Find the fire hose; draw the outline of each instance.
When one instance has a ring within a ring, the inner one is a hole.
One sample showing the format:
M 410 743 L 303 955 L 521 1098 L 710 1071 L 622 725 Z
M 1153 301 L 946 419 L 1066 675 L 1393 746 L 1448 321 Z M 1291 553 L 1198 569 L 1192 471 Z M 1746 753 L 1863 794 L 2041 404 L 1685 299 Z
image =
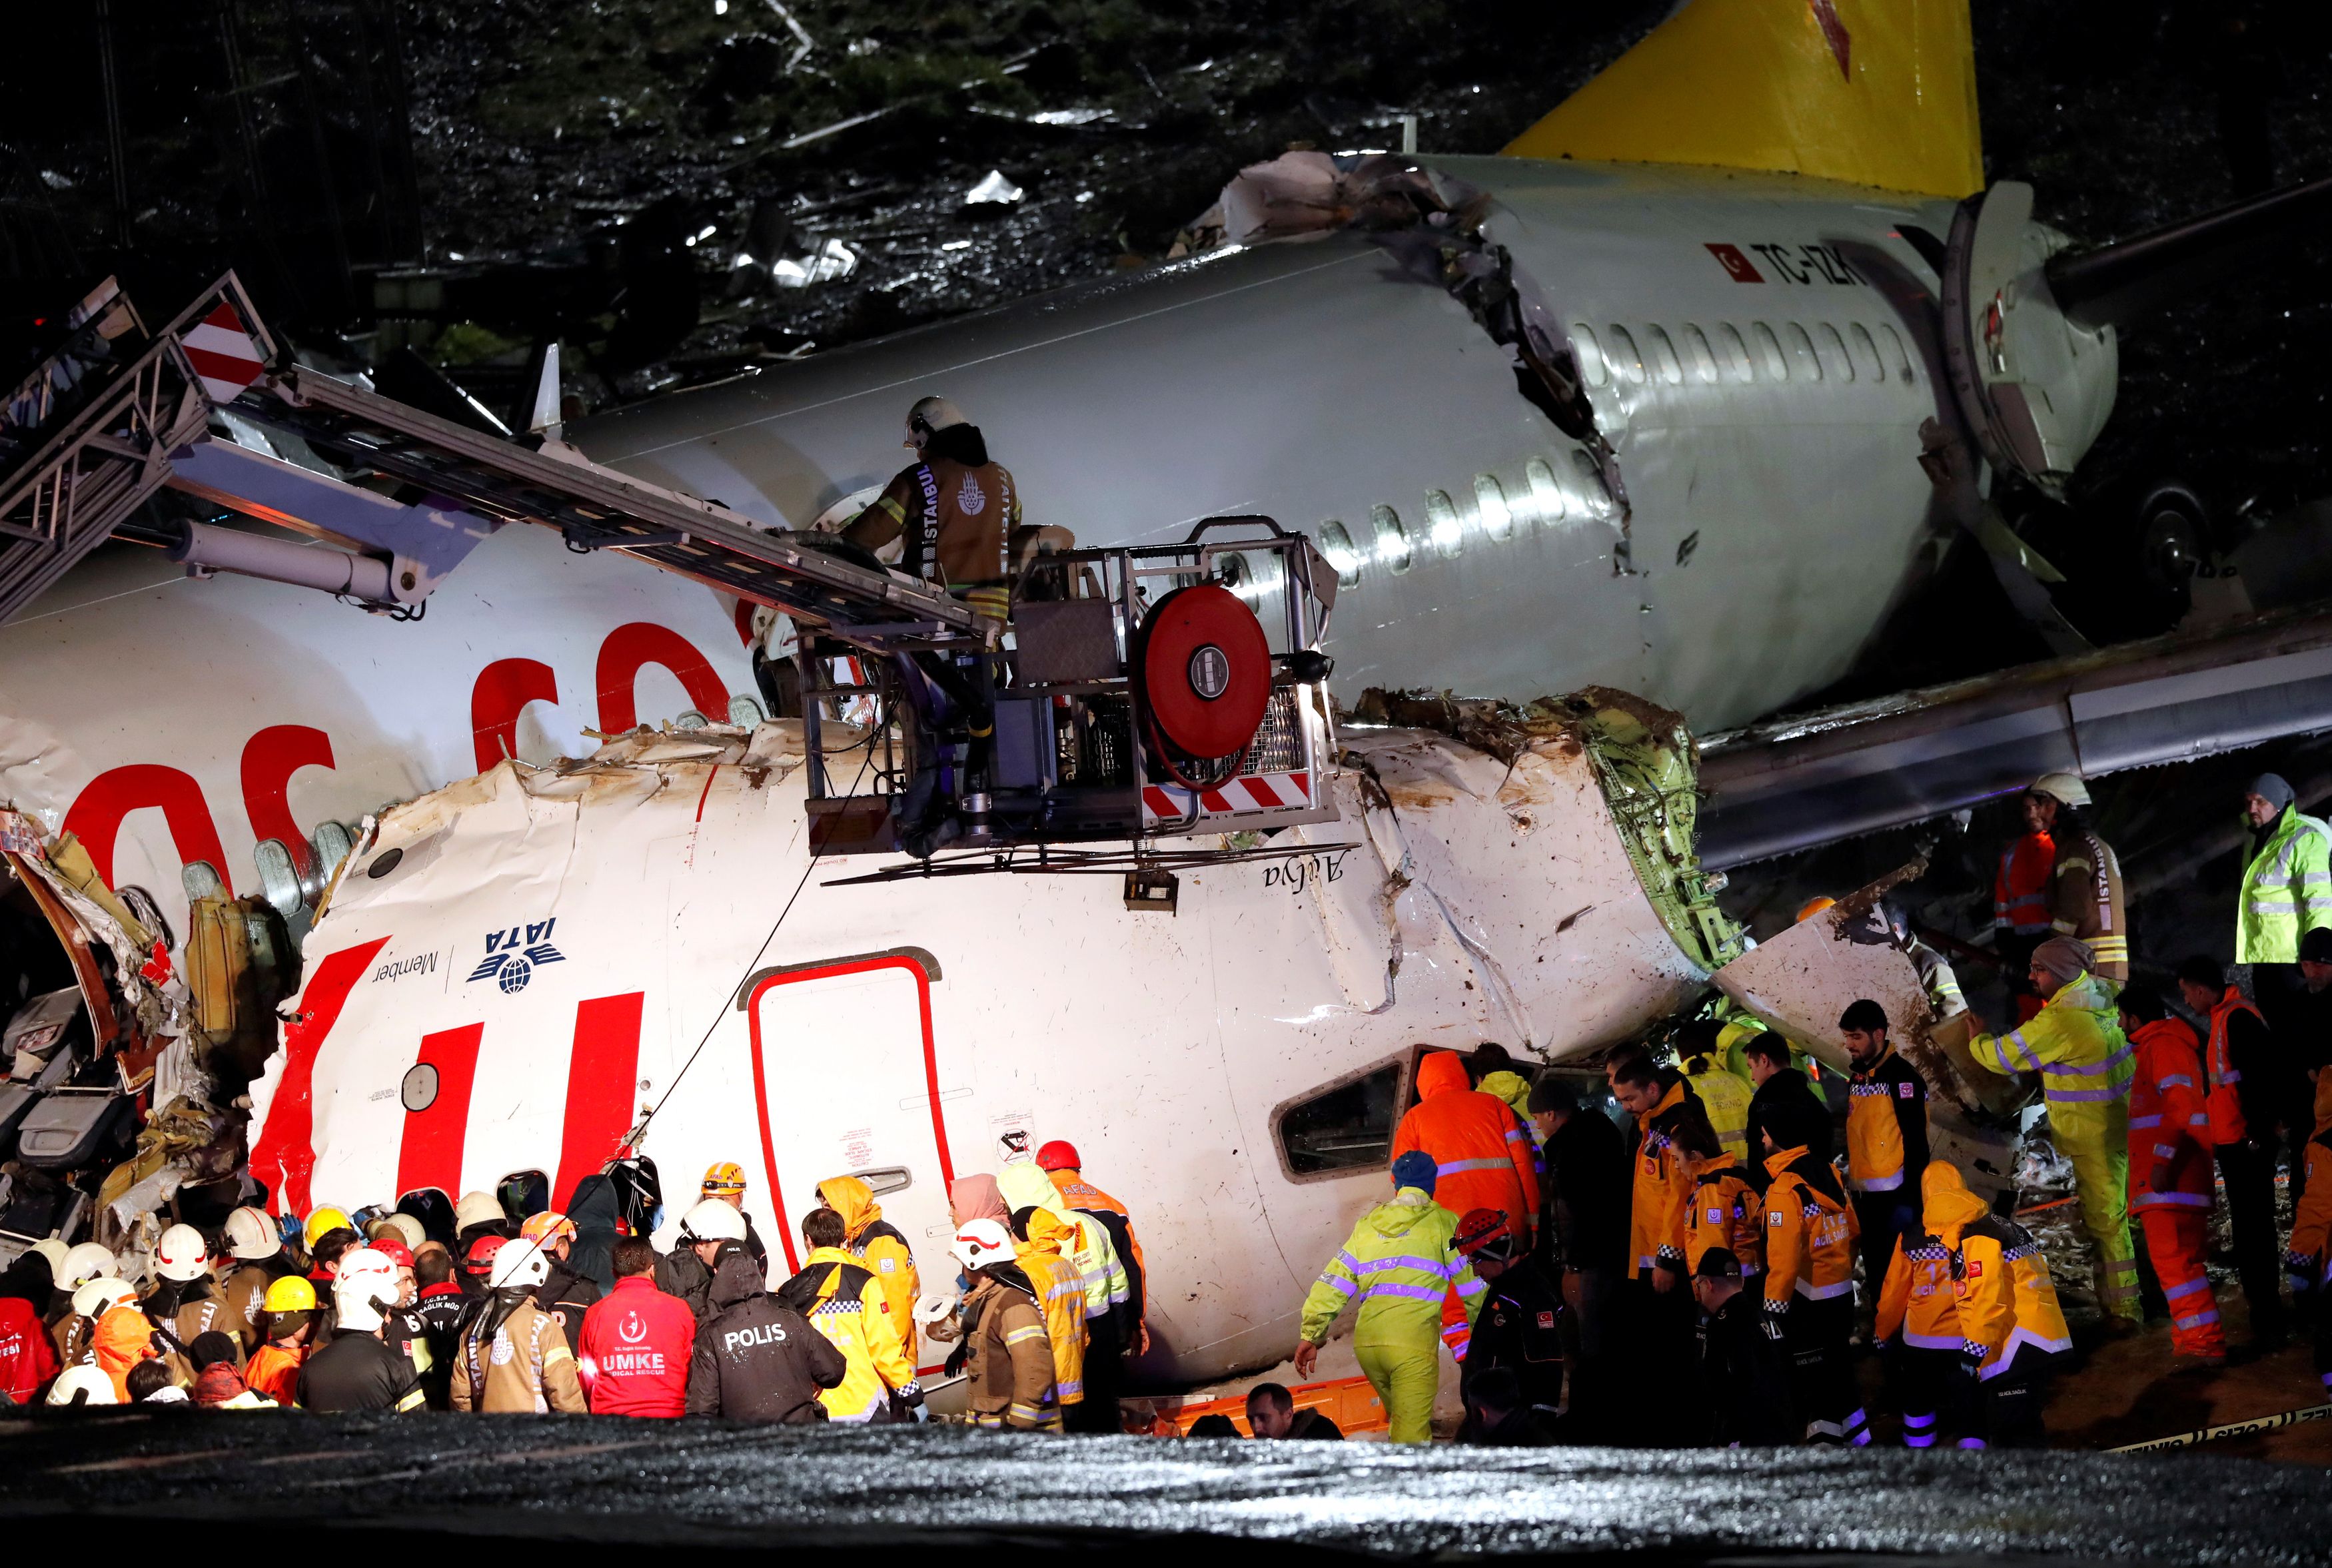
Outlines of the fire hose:
M 2168 1437 L 2114 1448 L 2106 1451 L 2121 1454 L 2148 1452 L 2195 1445 L 2220 1439 L 2249 1435 L 2332 1417 L 2332 1402 L 2297 1409 L 2273 1415 L 2206 1428 Z

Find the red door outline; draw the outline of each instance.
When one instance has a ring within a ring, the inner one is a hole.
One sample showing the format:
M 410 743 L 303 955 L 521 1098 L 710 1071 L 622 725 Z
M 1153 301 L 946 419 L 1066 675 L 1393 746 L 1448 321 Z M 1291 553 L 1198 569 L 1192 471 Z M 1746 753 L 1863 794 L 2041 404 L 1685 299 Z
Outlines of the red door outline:
M 789 1272 L 798 1271 L 799 1264 L 779 1178 L 769 1110 L 760 1003 L 766 993 L 783 984 L 896 969 L 909 973 L 916 985 L 924 1069 L 935 1145 L 940 1162 L 943 1193 L 953 1185 L 952 1163 L 937 1078 L 935 1045 L 930 989 L 939 972 L 937 961 L 922 950 L 911 948 L 768 971 L 752 978 L 740 1004 L 748 1015 L 756 1110 L 771 1201 Z

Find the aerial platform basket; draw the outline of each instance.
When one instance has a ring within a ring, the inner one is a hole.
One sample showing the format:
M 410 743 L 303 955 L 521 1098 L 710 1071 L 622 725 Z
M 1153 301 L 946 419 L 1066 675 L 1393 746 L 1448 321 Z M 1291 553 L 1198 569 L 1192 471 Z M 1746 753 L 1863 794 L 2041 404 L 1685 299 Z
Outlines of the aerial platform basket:
M 1209 518 L 1178 544 L 1052 551 L 1032 556 L 1015 580 L 1005 649 L 993 653 L 973 637 L 940 632 L 913 652 L 873 659 L 831 632 L 805 628 L 798 656 L 807 732 L 813 849 L 843 854 L 1129 841 L 1270 829 L 1336 818 L 1323 771 L 1333 754 L 1326 682 L 1333 663 L 1319 649 L 1335 595 L 1335 572 L 1306 538 L 1262 516 Z M 864 727 L 869 754 L 855 764 L 822 735 L 822 727 L 846 720 Z

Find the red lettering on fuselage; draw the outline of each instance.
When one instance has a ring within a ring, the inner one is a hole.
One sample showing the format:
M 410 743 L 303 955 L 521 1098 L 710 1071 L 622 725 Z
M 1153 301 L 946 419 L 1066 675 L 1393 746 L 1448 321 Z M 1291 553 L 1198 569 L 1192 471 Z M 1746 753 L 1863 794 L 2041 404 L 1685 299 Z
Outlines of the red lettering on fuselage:
M 729 697 L 725 685 L 702 654 L 680 634 L 664 626 L 649 622 L 631 622 L 615 629 L 602 644 L 597 659 L 595 683 L 599 710 L 599 730 L 611 735 L 634 728 L 638 722 L 635 686 L 639 670 L 649 664 L 661 664 L 675 675 L 700 712 L 715 723 L 727 723 Z
M 75 835 L 89 854 L 99 877 L 110 887 L 116 887 L 114 851 L 123 819 L 134 810 L 160 808 L 182 863 L 202 860 L 215 867 L 231 897 L 233 881 L 215 825 L 198 784 L 191 775 L 177 768 L 153 764 L 136 764 L 108 769 L 85 786 L 67 813 L 63 830 Z
M 267 1185 L 272 1212 L 306 1213 L 311 1206 L 311 1179 L 315 1163 L 313 1142 L 313 1076 L 315 1061 L 351 990 L 389 937 L 334 952 L 316 965 L 300 1000 L 301 1012 L 282 1031 L 283 1068 L 263 1126 L 248 1162 L 253 1177 Z
M 425 1064 L 436 1069 L 435 1098 L 422 1110 L 406 1112 L 400 1145 L 396 1193 L 399 1196 L 420 1188 L 435 1187 L 453 1196 L 462 1193 L 462 1167 L 473 1087 L 483 1026 L 482 1022 L 425 1035 L 421 1043 L 417 1065 Z
M 519 754 L 515 729 L 521 711 L 528 701 L 557 702 L 558 686 L 555 673 L 548 664 L 530 659 L 512 658 L 496 660 L 484 668 L 474 680 L 471 698 L 471 724 L 477 770 L 482 773 Z
M 254 733 L 242 750 L 240 774 L 246 813 L 255 841 L 278 840 L 287 848 L 302 879 L 311 875 L 313 859 L 304 832 L 289 810 L 287 794 L 290 775 L 302 766 L 335 767 L 330 738 L 321 729 L 301 725 L 276 725 Z
M 566 1212 L 578 1182 L 598 1173 L 616 1154 L 626 1132 L 630 1129 L 644 1005 L 644 993 L 634 993 L 582 1001 L 578 1006 L 566 1096 L 560 1156 L 552 1197 L 553 1207 Z

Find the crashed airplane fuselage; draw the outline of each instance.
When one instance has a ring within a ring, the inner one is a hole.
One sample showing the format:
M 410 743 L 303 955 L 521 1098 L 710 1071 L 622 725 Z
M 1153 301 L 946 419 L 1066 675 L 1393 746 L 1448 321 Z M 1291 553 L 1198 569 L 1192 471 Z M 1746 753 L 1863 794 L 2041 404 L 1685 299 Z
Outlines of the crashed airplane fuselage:
M 253 1170 L 282 1206 L 378 1202 L 422 1186 L 459 1193 L 539 1169 L 559 1203 L 655 1107 L 637 1148 L 664 1172 L 674 1223 L 695 1173 L 717 1160 L 744 1164 L 775 1268 L 799 1256 L 798 1224 L 824 1178 L 865 1177 L 937 1288 L 949 1275 L 947 1183 L 1066 1137 L 1133 1208 L 1150 1268 L 1151 1380 L 1189 1383 L 1274 1363 L 1291 1350 L 1302 1292 L 1358 1212 L 1381 1197 L 1390 1141 L 1419 1052 L 1493 1041 L 1553 1058 L 1620 1037 L 1693 994 L 1716 959 L 1692 923 L 1700 900 L 1689 848 L 1690 753 L 1623 707 L 1585 705 L 1520 743 L 1510 762 L 1417 730 L 1360 730 L 1332 783 L 1341 821 L 1285 831 L 1272 859 L 1183 870 L 1176 915 L 1126 909 L 1119 875 L 1004 874 L 834 887 L 851 863 L 807 864 L 799 726 L 626 736 L 588 760 L 541 770 L 508 763 L 389 811 L 349 861 L 312 936 L 300 1016 L 253 1095 Z

